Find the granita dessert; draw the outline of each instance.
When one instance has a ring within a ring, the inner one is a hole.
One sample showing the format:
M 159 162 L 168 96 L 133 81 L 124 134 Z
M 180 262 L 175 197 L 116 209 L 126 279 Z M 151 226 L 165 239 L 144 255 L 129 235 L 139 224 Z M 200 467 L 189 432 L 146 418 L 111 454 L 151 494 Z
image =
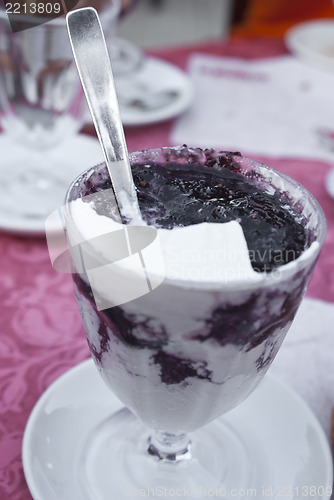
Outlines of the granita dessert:
M 173 432 L 193 431 L 235 407 L 255 389 L 277 353 L 302 299 L 324 238 L 323 214 L 316 201 L 302 186 L 275 170 L 233 153 L 183 147 L 144 151 L 130 154 L 130 161 L 144 225 L 156 228 L 164 263 L 164 276 L 159 286 L 138 298 L 101 310 L 97 308 L 87 274 L 73 261 L 75 291 L 92 356 L 104 380 L 125 405 L 150 428 Z M 94 228 L 107 232 L 114 223 L 115 203 L 109 195 L 111 184 L 106 166 L 102 164 L 83 173 L 70 187 L 67 200 L 67 232 L 88 246 L 87 252 L 98 253 L 94 245 Z M 101 294 L 108 294 L 108 282 L 101 285 Z

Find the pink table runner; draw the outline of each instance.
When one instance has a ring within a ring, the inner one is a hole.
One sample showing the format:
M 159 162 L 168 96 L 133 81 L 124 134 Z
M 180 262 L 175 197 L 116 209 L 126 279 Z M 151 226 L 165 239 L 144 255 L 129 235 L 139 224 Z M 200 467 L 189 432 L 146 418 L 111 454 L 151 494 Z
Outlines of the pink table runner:
M 89 356 L 88 350 L 75 300 L 70 276 L 55 273 L 51 267 L 44 239 L 26 239 L 0 233 L 0 296 L 1 304 L 0 329 L 0 499 L 17 500 L 31 499 L 24 477 L 21 460 L 21 445 L 25 424 L 34 405 L 41 394 L 58 376 Z M 328 232 L 325 245 L 308 291 L 309 296 L 334 302 L 334 202 L 325 191 L 324 178 L 330 167 L 326 162 L 256 158 L 292 176 L 308 188 L 320 202 L 326 214 L 328 225 Z M 249 40 L 162 51 L 154 54 L 185 69 L 191 51 L 223 55 L 239 56 L 247 58 L 267 57 L 284 53 L 284 45 L 276 41 Z M 161 124 L 126 129 L 127 144 L 130 150 L 169 145 L 169 137 L 173 120 Z

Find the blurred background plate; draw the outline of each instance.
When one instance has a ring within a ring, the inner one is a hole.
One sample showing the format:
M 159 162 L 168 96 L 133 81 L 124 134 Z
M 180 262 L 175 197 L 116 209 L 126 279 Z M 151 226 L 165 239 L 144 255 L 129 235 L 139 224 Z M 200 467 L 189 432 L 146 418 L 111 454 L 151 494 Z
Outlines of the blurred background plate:
M 334 168 L 332 168 L 327 175 L 325 180 L 325 184 L 327 191 L 332 198 L 334 199 Z
M 45 236 L 45 220 L 53 211 L 59 208 L 64 204 L 67 187 L 81 172 L 103 161 L 103 156 L 100 145 L 97 139 L 81 134 L 69 137 L 58 146 L 43 152 L 44 158 L 44 175 L 41 169 L 26 168 L 27 158 L 34 159 L 34 151 L 20 146 L 5 135 L 0 134 L 0 177 L 1 181 L 0 192 L 0 229 L 23 236 Z M 5 166 L 2 162 L 2 158 L 6 158 Z M 26 161 L 22 161 L 22 157 L 26 157 Z
M 128 126 L 141 125 L 154 123 L 166 120 L 177 116 L 186 110 L 192 104 L 194 93 L 192 83 L 186 73 L 181 70 L 177 67 L 171 64 L 156 58 L 144 56 L 142 62 L 139 67 L 132 72 L 123 75 L 115 76 L 115 82 L 123 125 Z M 87 123 L 91 123 L 91 118 L 87 109 Z
M 288 30 L 285 36 L 285 41 L 286 45 L 291 52 L 305 61 L 325 69 L 329 69 L 334 71 L 334 20 L 327 20 L 320 20 L 301 23 Z

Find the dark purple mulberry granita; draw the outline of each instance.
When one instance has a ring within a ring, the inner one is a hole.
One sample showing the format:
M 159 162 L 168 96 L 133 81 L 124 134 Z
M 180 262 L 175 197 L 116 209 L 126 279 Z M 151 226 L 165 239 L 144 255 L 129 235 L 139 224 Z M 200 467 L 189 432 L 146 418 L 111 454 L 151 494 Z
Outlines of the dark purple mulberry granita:
M 321 212 L 316 202 L 306 190 L 293 181 L 273 170 L 232 153 L 224 153 L 183 147 L 134 153 L 130 156 L 141 212 L 147 224 L 168 229 L 207 222 L 217 224 L 237 220 L 243 229 L 253 269 L 267 277 L 257 286 L 201 288 L 166 280 L 155 290 L 133 301 L 101 311 L 97 311 L 88 279 L 80 273 L 74 275 L 76 293 L 92 355 L 104 379 L 129 409 L 150 427 L 172 431 L 191 431 L 207 423 L 235 406 L 254 390 L 274 358 L 294 317 L 305 291 L 322 242 L 318 243 Z M 109 176 L 103 164 L 83 174 L 72 186 L 69 195 L 70 201 L 110 187 Z M 94 208 L 99 215 L 109 215 L 109 206 L 97 201 Z

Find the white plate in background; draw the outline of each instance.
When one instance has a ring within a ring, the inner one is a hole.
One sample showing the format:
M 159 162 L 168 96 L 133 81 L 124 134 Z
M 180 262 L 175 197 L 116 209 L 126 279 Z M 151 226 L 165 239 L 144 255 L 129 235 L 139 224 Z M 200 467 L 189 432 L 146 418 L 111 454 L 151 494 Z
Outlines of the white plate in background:
M 285 43 L 289 50 L 298 57 L 323 69 L 334 70 L 334 20 L 326 19 L 305 22 L 295 25 L 286 32 L 285 37 Z
M 138 69 L 130 73 L 126 73 L 115 78 L 115 84 L 118 95 L 122 122 L 124 126 L 130 126 L 150 124 L 160 122 L 177 116 L 186 110 L 191 104 L 193 100 L 194 94 L 192 82 L 186 73 L 177 67 L 171 64 L 156 58 L 144 56 L 143 61 Z M 160 94 L 162 96 L 161 103 L 151 109 L 142 109 L 138 106 L 129 104 L 126 101 L 130 102 L 135 100 L 136 96 L 144 99 L 152 97 L 156 101 Z M 93 123 L 87 107 L 87 114 L 86 123 Z
M 328 173 L 325 179 L 325 185 L 326 189 L 330 196 L 334 199 L 334 168 L 332 168 Z
M 96 138 L 83 134 L 74 135 L 54 148 L 40 153 L 41 157 L 45 164 L 45 178 L 48 179 L 46 189 L 41 188 L 30 190 L 30 186 L 37 184 L 39 170 L 27 169 L 28 155 L 34 158 L 34 152 L 13 141 L 4 134 L 0 134 L 0 177 L 1 181 L 0 192 L 0 230 L 28 237 L 34 236 L 39 237 L 45 235 L 45 220 L 55 210 L 61 207 L 65 201 L 65 197 L 68 187 L 77 176 L 86 169 L 103 162 L 103 155 L 99 142 Z M 46 182 L 43 178 L 41 182 Z

